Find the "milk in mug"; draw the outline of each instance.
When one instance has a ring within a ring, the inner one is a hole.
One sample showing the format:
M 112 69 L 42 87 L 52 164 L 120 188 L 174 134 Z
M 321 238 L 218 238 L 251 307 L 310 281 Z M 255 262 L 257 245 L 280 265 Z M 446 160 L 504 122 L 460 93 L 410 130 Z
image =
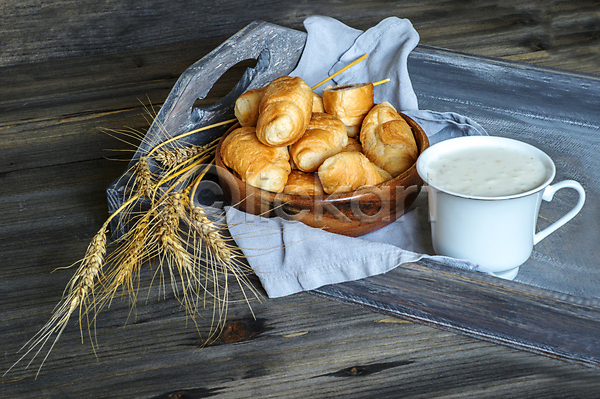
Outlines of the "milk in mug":
M 540 186 L 547 179 L 547 169 L 537 156 L 535 157 L 528 153 L 511 148 L 478 146 L 469 148 L 461 148 L 442 154 L 437 158 L 431 161 L 426 172 L 429 183 L 441 189 L 459 194 L 471 196 L 490 197 L 506 196 L 523 193 Z

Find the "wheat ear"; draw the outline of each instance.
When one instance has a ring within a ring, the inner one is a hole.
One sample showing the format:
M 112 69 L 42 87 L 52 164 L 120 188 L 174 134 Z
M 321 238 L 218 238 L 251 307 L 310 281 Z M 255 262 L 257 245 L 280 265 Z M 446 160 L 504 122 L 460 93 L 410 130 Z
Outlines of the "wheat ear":
M 148 197 L 148 198 L 152 196 L 154 183 L 153 180 L 153 176 L 149 166 L 147 157 L 140 157 L 134 166 L 135 175 L 134 184 L 135 189 L 133 195 L 134 196 L 144 196 Z
M 159 269 L 162 276 L 165 268 L 168 272 L 172 289 L 176 297 L 185 308 L 190 315 L 195 314 L 196 307 L 193 294 L 197 294 L 197 282 L 194 261 L 192 257 L 187 250 L 185 243 L 181 237 L 180 224 L 180 220 L 177 208 L 181 206 L 180 202 L 182 197 L 180 193 L 173 193 L 167 198 L 157 215 L 157 241 L 162 251 L 159 257 Z M 164 276 L 162 279 L 164 287 Z M 179 287 L 181 285 L 181 294 Z
M 37 376 L 65 328 L 73 313 L 78 309 L 82 341 L 83 335 L 82 316 L 89 316 L 90 309 L 94 308 L 97 312 L 105 303 L 111 299 L 118 288 L 126 283 L 129 289 L 133 288 L 133 279 L 138 273 L 143 260 L 150 256 L 153 250 L 147 248 L 143 250 L 138 245 L 147 240 L 146 236 L 158 234 L 158 242 L 166 254 L 161 261 L 161 266 L 166 262 L 171 278 L 171 284 L 177 297 L 177 280 L 174 270 L 178 273 L 182 284 L 183 296 L 180 300 L 190 312 L 195 313 L 195 306 L 190 299 L 191 291 L 199 298 L 197 269 L 195 262 L 179 236 L 179 216 L 176 209 L 181 207 L 181 193 L 170 195 L 164 204 L 162 200 L 156 201 L 157 187 L 176 178 L 183 181 L 194 172 L 195 166 L 176 167 L 177 171 L 167 170 L 167 176 L 157 183 L 149 167 L 148 160 L 159 148 L 180 138 L 217 126 L 232 123 L 236 119 L 232 119 L 191 131 L 171 138 L 154 147 L 145 157 L 141 157 L 133 167 L 134 175 L 134 189 L 130 191 L 131 195 L 105 222 L 89 244 L 84 257 L 79 263 L 79 267 L 67 286 L 63 298 L 56 307 L 50 319 L 20 350 L 25 352 L 4 374 L 8 373 L 30 353 L 35 353 L 27 366 L 28 368 L 51 338 L 56 335 L 38 369 Z M 128 262 L 113 269 L 107 280 L 103 275 L 106 252 L 106 236 L 110 222 L 116 217 L 123 221 L 123 214 L 131 212 L 131 205 L 145 195 L 153 204 L 150 211 L 141 218 L 152 217 L 157 226 L 151 228 L 147 226 L 140 228 L 139 233 L 140 242 L 129 244 L 123 252 L 133 251 L 139 254 L 131 258 L 117 258 Z M 95 286 L 104 283 L 105 290 L 99 298 L 95 298 Z M 190 162 L 200 155 L 206 155 L 207 150 L 191 156 L 184 163 Z M 148 247 L 153 248 L 156 244 L 151 238 Z M 175 183 L 165 195 L 178 185 Z M 88 330 L 90 325 L 88 318 Z
M 194 145 L 190 147 L 183 147 L 174 149 L 158 150 L 156 154 L 152 156 L 156 161 L 160 162 L 163 166 L 170 169 L 174 168 L 183 163 L 201 154 L 204 154 L 209 149 L 209 145 Z
M 197 263 L 197 271 L 204 295 L 203 301 L 206 308 L 208 298 L 212 298 L 213 313 L 211 329 L 211 333 L 206 343 L 210 342 L 211 338 L 217 338 L 227 316 L 229 297 L 229 290 L 230 278 L 233 277 L 239 286 L 251 311 L 250 300 L 246 290 L 251 291 L 254 297 L 260 299 L 260 294 L 248 279 L 248 273 L 253 270 L 243 261 L 244 257 L 242 253 L 228 233 L 227 223 L 220 221 L 222 214 L 208 214 L 203 207 L 194 203 L 195 194 L 199 184 L 211 165 L 206 165 L 203 171 L 196 176 L 195 180 L 183 193 L 182 207 L 178 208 L 181 219 L 185 221 L 188 227 L 187 233 L 189 246 L 194 249 L 194 258 Z
M 109 223 L 105 223 L 91 241 L 84 257 L 79 263 L 79 267 L 67 286 L 66 293 L 49 320 L 40 331 L 29 340 L 21 349 L 29 348 L 5 374 L 8 372 L 30 353 L 37 348 L 32 360 L 28 363 L 27 368 L 30 365 L 53 335 L 57 334 L 37 371 L 36 377 L 64 330 L 72 314 L 77 310 L 79 311 L 81 335 L 83 341 L 83 328 L 81 324 L 82 315 L 87 315 L 90 307 L 94 305 L 94 287 L 102 272 L 102 268 L 106 251 L 106 234 Z
M 100 308 L 107 304 L 109 306 L 117 291 L 121 286 L 128 293 L 132 310 L 135 305 L 139 287 L 139 275 L 141 267 L 150 257 L 150 251 L 147 245 L 150 234 L 150 223 L 148 219 L 148 215 L 143 215 L 139 219 L 127 234 L 122 245 L 115 249 L 105 263 L 113 265 L 111 269 L 105 273 L 105 277 L 103 283 L 103 294 L 100 300 Z
M 105 259 L 107 243 L 106 237 L 109 225 L 112 219 L 139 198 L 131 198 L 126 201 L 111 215 L 107 219 L 92 239 L 83 258 L 72 266 L 79 264 L 76 272 L 67 285 L 63 298 L 54 310 L 52 315 L 48 322 L 21 348 L 19 352 L 27 348 L 26 352 L 4 373 L 4 376 L 27 356 L 35 350 L 35 354 L 26 366 L 29 367 L 53 335 L 57 334 L 46 354 L 37 371 L 37 376 L 73 314 L 78 308 L 81 334 L 83 341 L 83 328 L 81 324 L 83 315 L 88 315 L 90 307 L 98 305 L 94 296 L 96 283 L 102 276 L 102 271 Z

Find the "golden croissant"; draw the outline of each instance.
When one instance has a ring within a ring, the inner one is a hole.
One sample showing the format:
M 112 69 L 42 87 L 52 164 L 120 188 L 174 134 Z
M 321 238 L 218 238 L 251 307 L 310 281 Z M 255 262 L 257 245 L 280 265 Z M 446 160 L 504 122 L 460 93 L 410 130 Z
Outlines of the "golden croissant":
M 292 144 L 302 136 L 311 118 L 313 102 L 313 93 L 310 87 L 299 77 L 283 76 L 274 80 L 267 86 L 260 103 L 256 129 L 256 135 L 263 144 L 271 146 L 286 146 Z
M 348 139 L 344 124 L 337 118 L 331 115 L 324 113 L 313 113 L 311 119 L 305 132 L 302 137 L 288 148 L 295 167 L 305 172 L 312 172 L 316 171 L 326 158 L 343 150 L 348 143 Z
M 287 147 L 270 147 L 263 144 L 257 139 L 254 127 L 241 127 L 232 131 L 222 142 L 220 152 L 223 163 L 237 173 L 241 180 L 255 187 L 274 192 L 279 192 L 283 190 L 291 170 L 288 151 Z
M 360 83 L 354 84 L 331 86 L 327 86 L 323 91 L 322 95 L 325 112 L 338 117 L 345 124 L 348 137 L 356 137 L 359 133 L 362 122 L 365 116 L 374 105 L 373 83 Z
M 388 180 L 392 178 L 390 174 L 375 165 L 363 154 L 359 152 L 341 152 L 328 158 L 318 169 L 318 174 L 324 190 L 327 194 L 351 191 L 367 186 L 373 186 Z
M 405 120 L 389 102 L 382 102 L 371 109 L 363 121 L 360 133 L 360 141 L 365 155 L 375 164 L 395 177 L 407 170 L 415 163 L 419 154 L 417 145 L 411 128 Z

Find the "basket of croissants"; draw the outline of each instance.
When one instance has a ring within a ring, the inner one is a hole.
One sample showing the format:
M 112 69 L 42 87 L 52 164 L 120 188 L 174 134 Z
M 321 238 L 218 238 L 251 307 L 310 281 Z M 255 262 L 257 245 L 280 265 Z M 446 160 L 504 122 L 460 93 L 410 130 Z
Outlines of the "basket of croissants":
M 426 135 L 418 124 L 386 102 L 374 104 L 374 83 L 360 83 L 325 87 L 319 96 L 299 77 L 281 76 L 262 88 L 248 90 L 236 100 L 234 110 L 238 123 L 227 131 L 217 147 L 215 159 L 219 179 L 234 206 L 249 213 L 266 217 L 277 216 L 301 221 L 307 225 L 350 236 L 363 235 L 392 222 L 414 201 L 423 183 L 416 171 L 415 163 L 419 155 L 429 144 Z

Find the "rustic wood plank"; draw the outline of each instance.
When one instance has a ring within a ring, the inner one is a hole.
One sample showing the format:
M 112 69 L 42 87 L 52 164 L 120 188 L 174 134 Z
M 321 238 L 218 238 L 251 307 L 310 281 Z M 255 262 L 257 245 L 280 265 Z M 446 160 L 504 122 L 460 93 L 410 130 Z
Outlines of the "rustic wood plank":
M 598 29 L 600 18 L 597 3 L 593 0 L 585 0 L 575 3 L 561 0 L 532 2 L 523 0 L 463 2 L 445 1 L 419 1 L 408 4 L 379 1 L 341 3 L 336 1 L 304 2 L 282 1 L 274 8 L 270 2 L 257 1 L 241 12 L 236 1 L 228 0 L 217 3 L 205 2 L 152 0 L 145 2 L 143 9 L 133 0 L 90 1 L 64 0 L 58 1 L 8 0 L 0 3 L 0 14 L 4 16 L 0 34 L 3 38 L 3 45 L 0 51 L 0 65 L 9 65 L 143 48 L 208 39 L 225 39 L 255 20 L 265 20 L 286 27 L 301 29 L 304 18 L 315 14 L 331 16 L 358 29 L 366 29 L 387 16 L 393 15 L 410 19 L 421 36 L 421 43 L 495 57 L 514 56 L 527 57 L 528 62 L 551 63 L 568 69 L 594 72 L 598 67 Z
M 47 115 L 56 115 L 57 111 L 52 107 L 82 106 L 83 100 L 90 101 L 102 99 L 104 103 L 94 104 L 101 109 L 113 109 L 120 105 L 119 101 L 130 101 L 129 106 L 136 106 L 139 100 L 144 100 L 148 91 L 164 95 L 151 100 L 163 101 L 182 72 L 204 55 L 220 44 L 221 40 L 203 40 L 203 41 L 143 49 L 129 52 L 117 52 L 95 56 L 75 58 L 64 61 L 22 65 L 3 68 L 4 73 L 0 77 L 3 111 L 11 111 L 12 117 L 3 119 L 3 125 L 12 120 L 28 120 L 44 110 L 48 110 Z M 110 98 L 102 97 L 106 91 L 121 93 L 121 96 Z M 19 113 L 23 108 L 36 110 L 29 113 Z M 133 90 L 143 97 L 137 100 Z M 65 87 L 64 81 L 69 81 L 69 87 Z M 162 87 L 166 93 L 155 90 Z
M 186 323 L 176 300 L 171 297 L 160 301 L 152 298 L 147 304 L 139 303 L 137 317 L 122 328 L 128 313 L 127 304 L 118 302 L 99 318 L 97 328 L 99 339 L 95 357 L 88 343 L 80 344 L 76 328 L 61 340 L 41 375 L 33 380 L 34 370 L 9 374 L 2 382 L 7 391 L 20 397 L 42 397 L 48 395 L 98 397 L 164 397 L 175 392 L 187 393 L 191 397 L 202 397 L 201 392 L 211 392 L 223 397 L 280 397 L 284 391 L 286 397 L 335 397 L 339 396 L 364 397 L 396 394 L 431 397 L 469 392 L 484 396 L 526 394 L 531 391 L 538 395 L 582 395 L 594 385 L 597 374 L 591 369 L 566 367 L 563 363 L 519 352 L 422 326 L 324 300 L 305 294 L 252 305 L 258 319 L 252 319 L 245 304 L 232 305 L 230 319 L 243 324 L 253 333 L 247 339 L 231 344 L 220 343 L 200 349 L 197 332 Z M 6 341 L 19 345 L 23 332 L 34 333 L 47 314 L 25 314 L 2 322 L 7 328 Z M 463 359 L 466 354 L 470 360 L 466 368 Z M 498 376 L 504 381 L 499 385 Z
M 499 282 L 495 279 L 483 277 L 474 272 L 456 271 L 451 267 L 430 262 L 402 265 L 385 275 L 337 285 L 320 288 L 314 291 L 324 296 L 406 318 L 453 331 L 567 360 L 595 366 L 600 366 L 599 340 L 600 320 L 598 316 L 599 300 L 583 299 L 575 303 L 566 296 L 512 282 Z
M 525 354 L 411 323 L 396 323 L 379 315 L 301 294 L 297 296 L 254 306 L 254 311 L 260 315 L 256 321 L 250 317 L 244 306 L 234 306 L 231 317 L 233 321 L 244 323 L 256 333 L 251 339 L 231 344 L 221 344 L 200 349 L 196 331 L 185 324 L 175 299 L 138 305 L 138 319 L 121 328 L 127 309 L 119 303 L 101 317 L 97 331 L 100 337 L 96 360 L 87 344 L 79 344 L 76 332 L 63 338 L 43 372 L 36 380 L 32 379 L 34 371 L 9 375 L 3 382 L 12 394 L 24 397 L 52 395 L 99 397 L 165 397 L 172 392 L 184 392 L 193 397 L 194 393 L 211 392 L 223 397 L 248 397 L 258 395 L 268 397 L 312 397 L 365 397 L 397 394 L 430 397 L 468 392 L 484 397 L 500 394 L 510 396 L 527 394 L 583 397 L 596 382 L 597 374 L 590 369 L 566 367 L 558 362 Z M 34 332 L 44 317 L 31 317 L 36 323 L 3 322 L 21 331 Z M 8 334 L 8 342 L 18 341 L 22 334 Z M 463 359 L 466 354 L 470 360 L 466 367 Z M 75 361 L 78 367 L 70 367 Z
M 107 134 L 106 130 L 132 130 L 145 134 L 152 120 L 182 72 L 212 49 L 217 43 L 210 41 L 200 43 L 196 42 L 182 45 L 161 47 L 125 53 L 85 57 L 74 60 L 48 62 L 44 64 L 6 67 L 0 79 L 0 111 L 3 117 L 0 123 L 0 137 L 3 147 L 3 157 L 0 163 L 0 172 L 108 157 L 118 156 L 120 150 L 135 150 L 140 140 L 132 140 L 133 146 L 127 146 Z M 199 104 L 206 106 L 218 101 L 242 75 L 248 65 L 241 63 L 228 70 L 217 82 L 214 87 Z

